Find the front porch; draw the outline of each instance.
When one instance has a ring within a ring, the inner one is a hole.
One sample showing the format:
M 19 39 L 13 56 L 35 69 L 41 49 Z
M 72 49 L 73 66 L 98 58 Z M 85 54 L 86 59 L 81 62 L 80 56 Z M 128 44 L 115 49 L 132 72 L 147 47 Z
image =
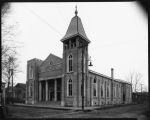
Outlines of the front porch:
M 62 82 L 62 79 L 61 78 L 57 78 L 55 79 L 51 79 L 39 81 L 39 102 L 44 104 L 45 102 L 48 103 L 59 103 L 61 100 Z

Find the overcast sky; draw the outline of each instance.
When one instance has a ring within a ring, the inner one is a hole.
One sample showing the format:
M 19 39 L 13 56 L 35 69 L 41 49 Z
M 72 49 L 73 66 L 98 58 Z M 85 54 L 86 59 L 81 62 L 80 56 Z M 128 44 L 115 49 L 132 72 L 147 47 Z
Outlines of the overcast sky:
M 126 78 L 131 71 L 139 72 L 143 75 L 142 82 L 144 85 L 148 85 L 148 22 L 147 18 L 141 8 L 137 4 L 136 2 L 109 2 L 79 3 L 65 3 L 58 3 L 12 3 L 12 7 L 7 20 L 7 24 L 16 24 L 17 22 L 16 28 L 17 34 L 15 37 L 15 41 L 18 41 L 21 48 L 18 48 L 18 53 L 20 68 L 23 72 L 17 74 L 17 78 L 14 78 L 16 83 L 26 83 L 26 70 L 27 60 L 34 58 L 45 60 L 48 55 L 52 53 L 62 58 L 62 52 L 63 52 L 61 39 L 65 34 L 72 18 L 74 16 L 75 8 L 76 4 L 78 8 L 78 15 L 81 19 L 87 36 L 91 42 L 89 46 L 89 54 L 91 58 L 93 65 L 90 69 L 103 74 L 110 76 L 110 70 L 113 66 L 114 70 L 114 77 L 117 78 L 126 80 Z

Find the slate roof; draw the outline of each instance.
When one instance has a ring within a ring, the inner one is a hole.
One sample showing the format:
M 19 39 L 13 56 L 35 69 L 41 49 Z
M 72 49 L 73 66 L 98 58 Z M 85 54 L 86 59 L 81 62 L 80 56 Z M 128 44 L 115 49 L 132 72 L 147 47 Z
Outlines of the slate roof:
M 65 35 L 61 40 L 63 43 L 66 39 L 79 35 L 80 36 L 88 42 L 90 42 L 90 41 L 87 37 L 82 24 L 80 17 L 78 17 L 77 15 L 72 18 L 67 31 Z
M 59 57 L 51 53 L 43 62 L 40 67 L 44 66 L 48 66 L 46 65 L 50 64 L 50 61 L 52 65 L 53 65 L 57 64 L 62 63 L 62 58 Z
M 105 77 L 109 79 L 113 79 L 112 78 L 108 76 L 94 71 L 90 70 L 88 70 L 88 72 L 99 75 L 103 77 Z M 124 83 L 131 84 L 131 83 L 124 80 L 119 79 L 115 79 L 113 80 L 119 82 Z

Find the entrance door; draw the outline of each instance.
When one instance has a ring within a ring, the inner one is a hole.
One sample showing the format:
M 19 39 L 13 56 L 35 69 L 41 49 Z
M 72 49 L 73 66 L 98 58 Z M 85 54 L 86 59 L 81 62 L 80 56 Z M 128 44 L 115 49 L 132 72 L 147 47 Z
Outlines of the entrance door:
M 125 103 L 125 93 L 123 93 L 123 103 Z
M 58 79 L 57 80 L 57 101 L 61 101 L 61 78 L 60 78 Z
M 50 101 L 54 101 L 54 90 L 51 90 L 50 93 Z
M 49 84 L 48 82 L 49 86 L 48 95 L 48 100 L 50 101 L 54 101 L 54 81 L 53 80 L 49 80 Z
M 55 82 L 54 83 L 55 79 L 52 79 L 53 80 L 49 80 L 48 85 L 49 86 L 48 89 L 48 100 L 50 101 L 54 101 L 55 93 L 55 84 L 54 86 Z M 57 95 L 56 96 L 57 98 L 56 99 L 57 101 L 61 101 L 61 84 L 62 86 L 61 82 L 61 78 L 56 79 L 57 80 L 56 84 L 57 83 L 56 87 L 57 85 L 56 91 Z
M 41 94 L 42 101 L 45 101 L 45 81 L 43 81 L 41 82 L 42 88 L 42 92 L 41 90 L 42 96 Z

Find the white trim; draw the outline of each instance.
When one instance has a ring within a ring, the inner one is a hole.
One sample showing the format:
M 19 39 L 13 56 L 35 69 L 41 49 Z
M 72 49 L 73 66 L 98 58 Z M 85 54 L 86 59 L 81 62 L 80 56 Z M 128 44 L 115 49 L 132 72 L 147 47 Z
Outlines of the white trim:
M 73 95 L 73 80 L 70 78 L 67 80 L 67 97 L 68 97 L 72 97 Z M 69 80 L 71 80 L 72 82 L 72 95 L 70 96 L 69 95 Z

